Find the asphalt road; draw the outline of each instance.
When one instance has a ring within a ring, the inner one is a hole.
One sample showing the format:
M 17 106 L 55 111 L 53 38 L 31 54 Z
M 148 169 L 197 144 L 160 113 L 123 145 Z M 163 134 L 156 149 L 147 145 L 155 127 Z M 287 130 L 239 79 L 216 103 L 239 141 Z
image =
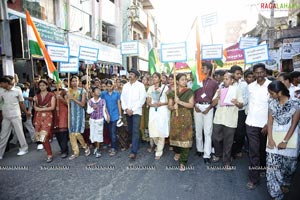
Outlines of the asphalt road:
M 141 144 L 137 160 L 131 162 L 128 157 L 129 151 L 120 152 L 114 157 L 110 157 L 105 149 L 102 152 L 102 157 L 98 159 L 93 156 L 85 157 L 82 148 L 80 157 L 71 161 L 67 159 L 61 159 L 58 154 L 59 148 L 55 139 L 51 144 L 54 154 L 54 161 L 48 165 L 44 160 L 46 156 L 44 150 L 37 151 L 35 144 L 30 144 L 30 150 L 28 154 L 20 157 L 17 156 L 17 148 L 10 150 L 0 162 L 0 200 L 19 199 L 25 200 L 44 199 L 42 200 L 53 199 L 57 200 L 64 199 L 105 199 L 123 200 L 140 199 L 147 200 L 184 199 L 207 200 L 211 199 L 226 200 L 264 200 L 269 199 L 265 180 L 262 179 L 261 184 L 254 190 L 250 191 L 246 189 L 245 185 L 247 181 L 248 160 L 246 154 L 240 159 L 233 161 L 235 169 L 230 171 L 216 169 L 216 164 L 207 166 L 203 164 L 203 159 L 195 155 L 195 149 L 191 150 L 187 171 L 181 172 L 177 170 L 177 164 L 173 159 L 174 153 L 168 150 L 168 146 L 165 147 L 165 151 L 163 157 L 158 161 L 154 159 L 154 155 L 146 151 L 147 145 Z M 296 185 L 293 189 L 297 190 Z

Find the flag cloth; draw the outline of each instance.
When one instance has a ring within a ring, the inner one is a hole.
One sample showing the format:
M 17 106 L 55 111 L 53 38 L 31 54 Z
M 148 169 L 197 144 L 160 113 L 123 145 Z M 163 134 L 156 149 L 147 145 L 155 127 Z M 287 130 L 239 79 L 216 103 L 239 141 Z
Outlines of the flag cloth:
M 199 31 L 198 18 L 197 18 L 194 23 L 193 27 L 196 26 L 196 61 L 194 62 L 191 61 L 188 65 L 190 67 L 193 77 L 193 81 L 192 90 L 194 91 L 202 87 L 202 82 L 206 77 L 204 73 L 203 75 L 202 68 L 202 63 L 200 49 L 200 38 Z
M 48 76 L 52 79 L 57 83 L 58 83 L 59 79 L 59 75 L 57 70 L 52 61 L 42 40 L 31 18 L 30 14 L 27 9 L 26 11 L 26 15 L 27 33 L 29 42 L 30 52 L 32 56 L 39 57 L 43 57 L 47 66 Z
M 154 50 L 152 42 L 151 33 L 150 34 L 149 20 L 147 16 L 147 29 L 146 31 L 147 35 L 148 51 L 148 70 L 151 75 L 156 72 L 156 67 L 157 57 Z
M 219 67 L 223 67 L 225 62 L 226 62 L 227 58 L 227 52 L 225 48 L 223 51 L 223 59 L 222 60 L 220 59 L 215 61 L 216 63 Z

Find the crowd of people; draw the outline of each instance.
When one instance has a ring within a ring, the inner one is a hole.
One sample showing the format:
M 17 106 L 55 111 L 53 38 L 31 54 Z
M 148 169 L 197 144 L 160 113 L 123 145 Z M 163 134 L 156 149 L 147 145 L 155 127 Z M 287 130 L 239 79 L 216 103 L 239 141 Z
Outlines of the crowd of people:
M 283 199 L 284 195 L 289 189 L 299 154 L 299 116 L 300 72 L 294 71 L 290 73 L 284 72 L 275 75 L 268 75 L 265 65 L 260 63 L 245 71 L 240 66 L 232 66 L 230 70 L 222 70 L 214 71 L 212 64 L 208 63 L 202 63 L 202 72 L 205 76 L 201 87 L 195 91 L 191 90 L 192 75 L 181 73 L 168 75 L 159 73 L 147 74 L 141 77 L 140 72 L 134 68 L 130 69 L 128 78 L 117 78 L 101 80 L 97 78 L 90 80 L 88 76 L 83 80 L 76 76 L 72 76 L 69 80 L 57 84 L 50 79 L 44 80 L 39 75 L 35 75 L 33 85 L 30 89 L 30 83 L 18 84 L 16 78 L 11 76 L 3 76 L 0 80 L 0 95 L 2 115 L 2 123 L 0 137 L 0 160 L 2 159 L 8 143 L 11 139 L 11 134 L 19 142 L 20 148 L 17 155 L 21 156 L 28 153 L 28 146 L 23 129 L 28 133 L 31 141 L 37 143 L 37 149 L 45 149 L 47 155 L 46 162 L 50 163 L 53 159 L 51 144 L 54 134 L 57 139 L 60 148 L 61 158 L 75 159 L 80 155 L 79 142 L 86 157 L 93 153 L 97 159 L 101 156 L 101 148 L 109 148 L 109 155 L 114 156 L 120 151 L 130 149 L 129 158 L 133 160 L 137 159 L 140 141 L 149 143 L 148 152 L 154 152 L 154 160 L 162 159 L 166 143 L 174 153 L 173 160 L 178 161 L 179 170 L 185 172 L 194 140 L 196 148 L 196 154 L 203 159 L 204 164 L 209 165 L 213 163 L 222 162 L 225 170 L 231 170 L 232 161 L 243 156 L 243 151 L 248 152 L 249 162 L 249 180 L 245 186 L 249 189 L 255 189 L 262 177 L 266 177 L 268 190 L 271 197 L 275 199 Z

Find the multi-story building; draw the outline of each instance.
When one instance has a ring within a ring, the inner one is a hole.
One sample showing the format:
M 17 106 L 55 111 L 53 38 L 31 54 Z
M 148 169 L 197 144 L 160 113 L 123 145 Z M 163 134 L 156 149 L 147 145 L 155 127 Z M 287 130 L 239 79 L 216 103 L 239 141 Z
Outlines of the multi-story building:
M 144 66 L 147 64 L 146 36 L 146 32 L 147 16 L 150 16 L 147 10 L 154 8 L 149 0 L 140 1 L 134 0 L 129 0 L 125 1 L 119 0 L 16 0 L 7 1 L 7 12 L 10 23 L 10 29 L 12 41 L 13 61 L 15 70 L 20 76 L 21 81 L 32 79 L 32 73 L 42 74 L 46 72 L 46 68 L 43 59 L 39 58 L 33 58 L 31 63 L 27 36 L 25 16 L 25 10 L 29 11 L 42 39 L 46 45 L 70 46 L 70 57 L 78 57 L 80 47 L 94 48 L 98 49 L 98 55 L 97 59 L 91 62 L 90 61 L 80 60 L 79 65 L 79 75 L 83 74 L 87 66 L 93 65 L 91 74 L 102 78 L 109 77 L 114 73 L 120 73 L 120 70 L 126 70 L 127 66 L 125 57 L 120 54 L 120 41 L 137 40 L 141 41 L 140 48 L 146 51 L 140 50 L 140 54 L 134 56 L 132 60 L 136 62 L 137 66 Z M 157 31 L 154 18 L 150 17 L 151 30 L 156 46 L 159 41 L 155 37 Z M 59 68 L 59 63 L 54 64 Z M 148 70 L 145 67 L 141 70 Z M 137 14 L 132 13 L 135 10 Z

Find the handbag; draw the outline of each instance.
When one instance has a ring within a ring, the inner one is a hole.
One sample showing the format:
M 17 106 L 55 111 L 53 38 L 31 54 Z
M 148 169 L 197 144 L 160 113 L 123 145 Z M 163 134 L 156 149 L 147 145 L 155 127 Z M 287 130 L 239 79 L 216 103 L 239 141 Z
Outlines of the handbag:
M 35 134 L 35 138 L 34 138 L 36 142 L 40 142 L 44 143 L 46 140 L 48 133 L 47 132 L 42 130 L 43 131 L 37 132 Z

